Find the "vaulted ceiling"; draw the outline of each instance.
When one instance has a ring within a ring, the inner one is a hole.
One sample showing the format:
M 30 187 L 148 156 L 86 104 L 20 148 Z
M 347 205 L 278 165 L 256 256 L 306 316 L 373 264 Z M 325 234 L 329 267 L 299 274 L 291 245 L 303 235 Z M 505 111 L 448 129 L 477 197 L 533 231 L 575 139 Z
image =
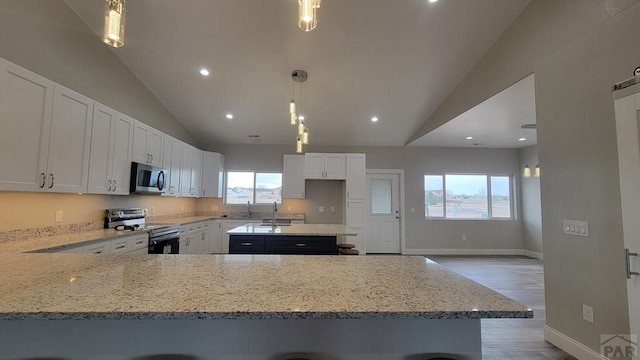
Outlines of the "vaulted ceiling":
M 289 124 L 288 103 L 292 96 L 291 71 L 301 68 L 309 73 L 306 117 L 312 145 L 377 145 L 402 146 L 447 96 L 525 7 L 529 0 L 442 0 L 434 3 L 424 0 L 324 0 L 318 12 L 318 27 L 307 34 L 297 27 L 297 0 L 131 0 L 127 3 L 126 46 L 112 50 L 194 136 L 201 143 L 239 143 L 294 144 L 296 129 Z M 104 0 L 64 0 L 99 35 L 102 30 Z M 198 72 L 203 66 L 211 72 L 207 78 Z M 379 117 L 379 122 L 371 123 L 372 116 Z M 233 119 L 226 119 L 227 112 L 233 114 Z M 260 135 L 257 140 L 249 135 Z

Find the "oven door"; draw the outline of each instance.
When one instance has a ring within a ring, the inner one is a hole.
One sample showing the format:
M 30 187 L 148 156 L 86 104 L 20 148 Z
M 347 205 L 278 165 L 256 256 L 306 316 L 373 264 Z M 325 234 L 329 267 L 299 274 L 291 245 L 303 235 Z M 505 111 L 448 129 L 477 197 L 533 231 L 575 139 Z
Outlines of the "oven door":
M 179 237 L 170 236 L 172 237 L 163 238 L 157 239 L 159 238 L 149 240 L 148 254 L 179 254 Z

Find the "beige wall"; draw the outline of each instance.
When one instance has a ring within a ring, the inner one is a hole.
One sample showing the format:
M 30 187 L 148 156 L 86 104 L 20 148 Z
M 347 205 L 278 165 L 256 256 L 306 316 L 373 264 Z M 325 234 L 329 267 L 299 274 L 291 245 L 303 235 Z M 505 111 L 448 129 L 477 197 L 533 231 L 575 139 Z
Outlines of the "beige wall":
M 469 149 L 402 147 L 320 147 L 311 145 L 307 148 L 307 152 L 358 152 L 367 154 L 367 169 L 405 169 L 405 208 L 403 212 L 406 220 L 407 248 L 416 250 L 427 249 L 522 249 L 522 224 L 519 217 L 513 221 L 476 221 L 424 220 L 424 201 L 423 176 L 428 173 L 490 173 L 515 175 L 519 184 L 519 159 L 517 150 L 483 149 Z M 240 145 L 234 144 L 218 145 L 212 144 L 204 149 L 224 153 L 226 170 L 282 171 L 282 155 L 294 153 L 294 145 Z M 326 195 L 314 190 L 319 181 L 307 182 L 307 193 L 311 190 L 311 198 L 304 201 L 285 201 L 285 207 L 291 203 L 295 212 L 302 211 L 309 213 L 309 222 L 324 222 L 331 214 L 327 213 L 327 204 L 337 202 L 344 197 L 342 185 L 327 189 Z M 209 210 L 213 202 L 209 200 L 204 203 L 200 200 L 199 210 Z M 316 213 L 319 205 L 325 206 L 325 214 Z M 462 240 L 462 235 L 466 235 L 466 240 Z M 409 211 L 413 207 L 416 212 Z
M 103 44 L 100 38 L 61 0 L 3 0 L 0 9 L 0 56 L 12 62 L 80 93 L 186 142 L 194 144 L 194 140 L 191 135 L 182 125 L 129 70 L 117 57 L 109 46 Z
M 524 169 L 525 163 L 530 166 L 532 173 L 532 177 L 527 179 L 521 178 L 521 182 L 522 214 L 523 238 L 523 249 L 541 254 L 543 253 L 542 224 L 541 206 L 540 179 L 533 176 L 535 166 L 539 164 L 538 155 L 538 147 L 535 145 L 524 148 L 519 151 L 520 163 L 520 169 Z

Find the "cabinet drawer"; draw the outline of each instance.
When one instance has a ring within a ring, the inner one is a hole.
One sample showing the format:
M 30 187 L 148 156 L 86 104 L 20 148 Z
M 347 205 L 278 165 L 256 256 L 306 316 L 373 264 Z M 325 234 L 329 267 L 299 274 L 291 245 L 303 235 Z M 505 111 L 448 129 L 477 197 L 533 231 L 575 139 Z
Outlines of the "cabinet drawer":
M 112 240 L 111 243 L 111 254 L 121 254 L 129 252 L 131 249 L 131 244 L 130 239 L 124 238 L 126 239 L 122 239 Z
M 265 252 L 265 240 L 263 236 L 255 236 L 235 235 L 231 235 L 229 242 L 229 254 L 257 254 Z
M 326 236 L 316 236 L 312 237 L 304 236 L 272 236 L 267 238 L 267 248 L 269 253 L 282 254 L 337 254 L 336 237 Z

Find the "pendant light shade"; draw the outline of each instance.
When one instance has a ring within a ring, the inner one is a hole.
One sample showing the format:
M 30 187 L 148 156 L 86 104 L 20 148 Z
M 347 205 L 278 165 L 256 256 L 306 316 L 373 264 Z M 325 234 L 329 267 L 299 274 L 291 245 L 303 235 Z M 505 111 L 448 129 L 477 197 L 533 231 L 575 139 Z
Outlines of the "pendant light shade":
M 321 0 L 298 0 L 299 9 L 298 16 L 298 27 L 306 32 L 309 32 L 317 27 L 317 9 L 320 8 Z
M 296 114 L 296 105 L 295 100 L 291 100 L 290 103 L 290 105 L 289 110 L 290 114 Z
M 534 170 L 534 177 L 539 178 L 540 178 L 540 173 L 541 175 L 540 168 L 539 164 L 537 164 Z
M 308 128 L 305 128 L 303 133 L 302 140 L 302 141 L 304 145 L 308 145 L 309 143 L 309 132 Z
M 124 45 L 125 11 L 125 0 L 105 0 L 104 21 L 103 42 L 113 47 L 118 48 Z
M 296 153 L 302 153 L 302 141 L 300 137 L 297 138 L 296 147 Z
M 524 167 L 523 172 L 523 178 L 530 178 L 531 176 L 531 170 L 528 164 L 527 163 Z
M 303 136 L 303 135 L 305 131 L 304 120 L 300 119 L 298 125 L 298 136 Z

